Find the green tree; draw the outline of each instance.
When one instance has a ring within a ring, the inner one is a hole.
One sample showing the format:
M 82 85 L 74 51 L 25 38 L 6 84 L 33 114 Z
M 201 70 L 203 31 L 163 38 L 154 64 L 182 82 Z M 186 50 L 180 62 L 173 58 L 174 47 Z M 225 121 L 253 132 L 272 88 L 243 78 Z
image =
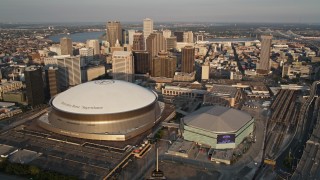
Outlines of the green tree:
M 34 166 L 30 165 L 32 166 L 29 166 L 29 173 L 33 176 L 35 176 L 39 174 L 40 173 L 40 169 L 38 167 Z

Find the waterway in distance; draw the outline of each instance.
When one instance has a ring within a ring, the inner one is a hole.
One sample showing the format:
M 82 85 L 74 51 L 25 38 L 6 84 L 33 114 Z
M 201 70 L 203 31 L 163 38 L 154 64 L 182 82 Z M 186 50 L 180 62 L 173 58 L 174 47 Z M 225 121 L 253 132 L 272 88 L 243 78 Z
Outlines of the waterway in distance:
M 70 35 L 64 34 L 60 34 L 47 37 L 54 42 L 58 43 L 60 42 L 60 38 L 67 37 L 71 38 L 73 42 L 85 42 L 90 39 L 99 39 L 101 42 L 101 36 L 106 32 L 102 31 L 96 31 L 92 32 L 87 32 L 71 34 Z
M 49 37 L 49 39 L 56 43 L 58 43 L 60 42 L 60 38 L 64 37 L 68 37 L 72 39 L 73 42 L 85 42 L 89 39 L 99 39 L 101 42 L 101 36 L 106 32 L 102 31 L 97 31 L 93 32 L 87 32 L 71 34 L 70 35 L 64 34 L 60 34 L 52 36 Z M 242 41 L 251 41 L 258 40 L 255 38 L 249 37 L 247 38 L 217 38 L 207 39 L 204 41 L 217 42 Z

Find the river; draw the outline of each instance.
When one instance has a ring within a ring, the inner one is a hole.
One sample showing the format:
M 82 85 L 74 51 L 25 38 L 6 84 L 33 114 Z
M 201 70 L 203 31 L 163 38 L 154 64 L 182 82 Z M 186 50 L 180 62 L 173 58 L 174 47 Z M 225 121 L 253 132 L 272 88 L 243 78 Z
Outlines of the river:
M 65 37 L 67 37 L 66 36 L 71 38 L 73 42 L 86 42 L 86 40 L 91 39 L 98 39 L 106 32 L 102 31 L 97 31 L 99 32 L 87 32 L 71 34 L 70 35 L 64 34 L 60 34 L 52 36 L 49 37 L 49 39 L 56 43 L 60 42 L 60 38 Z M 214 42 L 218 42 L 235 41 L 253 41 L 257 39 L 253 37 L 249 37 L 247 38 L 214 38 L 206 39 L 206 41 Z
M 69 35 L 65 34 L 61 34 L 50 36 L 49 35 L 49 39 L 53 41 L 54 42 L 60 42 L 60 38 L 64 37 L 68 37 L 72 39 L 73 42 L 85 42 L 89 39 L 98 39 L 106 32 L 102 31 L 97 31 L 93 32 L 87 32 L 71 34 Z

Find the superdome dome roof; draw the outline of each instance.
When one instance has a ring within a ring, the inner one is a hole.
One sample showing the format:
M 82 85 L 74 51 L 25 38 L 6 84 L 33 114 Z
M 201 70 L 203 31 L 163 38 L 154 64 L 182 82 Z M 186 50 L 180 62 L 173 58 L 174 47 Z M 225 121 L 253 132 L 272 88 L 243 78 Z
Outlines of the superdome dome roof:
M 118 80 L 100 80 L 84 83 L 79 85 L 71 88 L 59 94 L 53 98 L 52 102 L 52 106 L 57 109 L 66 112 L 78 114 L 109 114 L 120 113 L 139 109 L 147 106 L 153 103 L 157 98 L 156 94 L 150 90 L 147 89 L 132 83 L 127 82 Z

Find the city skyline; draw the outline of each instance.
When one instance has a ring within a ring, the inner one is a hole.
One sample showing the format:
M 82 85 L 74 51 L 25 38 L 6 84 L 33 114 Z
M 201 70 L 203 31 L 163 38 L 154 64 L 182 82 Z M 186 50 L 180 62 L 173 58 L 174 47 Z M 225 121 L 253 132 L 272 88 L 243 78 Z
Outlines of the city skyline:
M 44 2 L 37 0 L 24 1 L 18 0 L 13 1 L 3 0 L 0 9 L 0 22 L 5 23 L 16 23 L 23 22 L 27 23 L 46 22 L 103 22 L 111 20 L 117 20 L 125 22 L 138 22 L 147 17 L 151 18 L 156 22 L 199 22 L 254 23 L 279 23 L 283 22 L 294 23 L 320 23 L 320 13 L 318 9 L 320 2 L 315 0 L 310 0 L 306 2 L 296 0 L 288 1 L 290 0 L 278 1 L 272 0 L 268 1 L 256 0 L 245 0 L 241 1 L 235 0 L 224 1 L 220 0 L 212 1 L 205 0 L 195 1 L 185 0 L 187 1 L 170 1 L 166 0 L 159 2 L 145 2 L 142 0 L 117 2 L 113 0 L 109 1 L 94 0 L 89 2 L 69 1 L 62 1 L 60 0 Z

